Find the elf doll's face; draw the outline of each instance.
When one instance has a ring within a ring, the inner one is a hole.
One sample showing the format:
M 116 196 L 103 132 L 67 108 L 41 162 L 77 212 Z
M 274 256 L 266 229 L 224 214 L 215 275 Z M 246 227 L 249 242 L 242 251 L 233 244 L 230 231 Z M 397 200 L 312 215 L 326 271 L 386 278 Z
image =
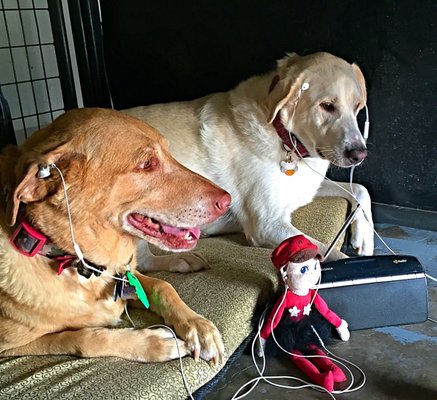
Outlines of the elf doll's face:
M 309 260 L 302 263 L 294 263 L 290 262 L 287 264 L 286 277 L 286 283 L 289 289 L 300 294 L 305 295 L 309 289 L 315 286 L 318 282 L 320 278 L 321 274 L 321 269 L 319 260 L 316 258 L 314 258 Z

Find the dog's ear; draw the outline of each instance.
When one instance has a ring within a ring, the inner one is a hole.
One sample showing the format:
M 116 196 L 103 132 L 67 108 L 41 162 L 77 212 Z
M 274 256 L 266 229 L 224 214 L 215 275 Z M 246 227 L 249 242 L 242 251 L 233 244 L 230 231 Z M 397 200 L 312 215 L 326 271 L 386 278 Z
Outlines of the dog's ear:
M 275 118 L 277 114 L 297 92 L 299 85 L 300 79 L 294 80 L 290 78 L 286 78 L 279 81 L 268 95 L 266 100 L 266 104 L 268 115 L 267 121 L 270 125 Z
M 19 184 L 15 188 L 11 196 L 8 197 L 6 203 L 6 212 L 7 222 L 9 226 L 15 225 L 20 203 L 23 202 L 25 203 L 38 200 L 42 198 L 41 193 L 41 187 L 44 185 L 39 185 L 39 179 L 37 178 L 38 168 L 40 167 L 36 164 L 29 165 L 25 174 L 20 180 Z
M 15 225 L 19 209 L 20 203 L 29 203 L 43 200 L 49 193 L 54 191 L 60 182 L 59 176 L 54 173 L 48 177 L 39 177 L 38 174 L 41 166 L 46 166 L 59 161 L 66 165 L 70 162 L 72 155 L 68 150 L 68 146 L 64 143 L 48 153 L 41 155 L 34 154 L 24 155 L 19 159 L 15 169 L 15 179 L 12 184 L 9 195 L 6 198 L 6 212 L 7 224 L 11 226 Z
M 295 94 L 298 87 L 299 77 L 301 71 L 298 66 L 298 62 L 301 58 L 297 53 L 287 53 L 287 56 L 277 61 L 277 68 L 276 70 L 277 74 L 274 79 L 280 78 L 276 83 L 274 82 L 271 83 L 270 90 L 266 100 L 266 105 L 268 112 L 268 117 L 267 122 L 271 124 L 278 112 L 290 99 Z
M 362 101 L 363 106 L 366 104 L 367 100 L 367 95 L 365 79 L 363 74 L 361 70 L 358 66 L 357 64 L 353 63 L 352 66 L 353 71 L 355 76 L 357 80 L 361 91 Z
M 270 125 L 274 119 L 279 111 L 288 101 L 292 94 L 291 88 L 292 84 L 290 79 L 280 79 L 276 84 L 273 89 L 268 95 L 266 100 L 266 104 L 268 112 L 268 117 L 267 121 Z
M 280 58 L 277 62 L 277 71 L 280 72 L 285 72 L 292 65 L 297 62 L 300 57 L 298 54 L 293 52 L 294 53 L 286 53 L 286 56 L 281 59 Z

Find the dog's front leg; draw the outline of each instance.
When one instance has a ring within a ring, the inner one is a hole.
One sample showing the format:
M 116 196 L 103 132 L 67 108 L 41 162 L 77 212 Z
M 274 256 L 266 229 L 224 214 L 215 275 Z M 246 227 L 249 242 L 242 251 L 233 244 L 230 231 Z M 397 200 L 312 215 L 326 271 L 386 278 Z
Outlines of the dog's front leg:
M 193 355 L 196 360 L 200 358 L 207 360 L 212 360 L 215 365 L 223 363 L 224 354 L 224 347 L 220 333 L 213 323 L 191 310 L 181 299 L 173 287 L 168 283 L 159 279 L 151 278 L 136 272 L 135 274 L 141 283 L 149 298 L 151 310 L 164 318 L 164 322 L 168 325 L 174 327 L 177 334 L 184 342 Z M 132 303 L 137 307 L 141 307 L 141 305 L 137 300 Z
M 351 204 L 353 209 L 359 204 L 361 205 L 361 209 L 357 213 L 354 220 L 351 225 L 351 245 L 356 250 L 359 255 L 372 255 L 374 250 L 374 227 L 371 208 L 371 198 L 366 188 L 359 184 L 353 183 L 352 187 L 355 197 L 351 195 L 350 183 L 324 181 L 318 191 L 317 196 L 320 197 L 326 196 L 331 197 L 333 196 L 342 197 L 348 200 Z
M 149 245 L 146 241 L 140 240 L 137 245 L 137 269 L 141 272 L 164 271 L 185 273 L 198 271 L 204 269 L 209 269 L 210 267 L 207 261 L 199 255 L 195 253 L 181 253 L 159 256 L 153 255 L 150 250 Z
M 164 328 L 156 329 L 130 329 L 85 328 L 76 330 L 45 334 L 26 343 L 18 343 L 24 341 L 20 338 L 16 338 L 14 345 L 10 344 L 9 349 L 0 352 L 0 357 L 33 355 L 68 354 L 83 357 L 118 357 L 134 361 L 145 362 L 160 362 L 174 359 L 179 356 L 178 349 L 172 334 Z M 182 357 L 190 353 L 184 341 L 178 340 L 179 351 Z M 29 329 L 28 336 L 33 333 Z

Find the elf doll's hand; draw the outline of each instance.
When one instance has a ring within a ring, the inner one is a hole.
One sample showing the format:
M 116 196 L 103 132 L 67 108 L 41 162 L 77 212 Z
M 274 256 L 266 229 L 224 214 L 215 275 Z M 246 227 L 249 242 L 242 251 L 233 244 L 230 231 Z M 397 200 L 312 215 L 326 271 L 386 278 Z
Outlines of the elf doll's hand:
M 337 328 L 336 329 L 342 341 L 348 341 L 350 337 L 350 333 L 348 327 L 348 323 L 344 320 L 342 318 L 340 326 Z
M 260 336 L 259 336 L 255 344 L 255 351 L 258 357 L 263 357 L 265 353 L 266 341 L 266 339 L 264 339 Z

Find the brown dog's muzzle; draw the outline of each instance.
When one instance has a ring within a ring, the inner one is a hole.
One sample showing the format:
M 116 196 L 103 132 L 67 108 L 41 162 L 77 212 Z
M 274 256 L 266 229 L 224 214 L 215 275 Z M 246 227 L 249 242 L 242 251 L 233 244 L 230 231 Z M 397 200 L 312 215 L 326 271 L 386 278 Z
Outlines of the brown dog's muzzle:
M 219 198 L 215 201 L 214 206 L 214 210 L 213 210 L 217 215 L 216 219 L 217 218 L 225 213 L 228 209 L 230 205 L 231 201 L 231 197 L 228 192 L 224 192 L 224 194 L 219 194 L 217 197 Z

